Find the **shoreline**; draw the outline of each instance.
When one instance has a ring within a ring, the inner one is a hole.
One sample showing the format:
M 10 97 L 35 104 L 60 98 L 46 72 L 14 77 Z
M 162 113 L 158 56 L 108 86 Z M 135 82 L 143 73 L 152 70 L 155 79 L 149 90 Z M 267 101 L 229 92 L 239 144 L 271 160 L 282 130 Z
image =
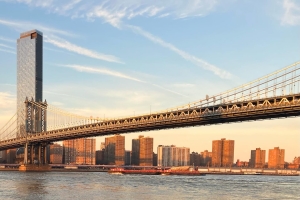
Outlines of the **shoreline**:
M 234 172 L 221 172 L 217 171 L 203 172 L 204 171 L 198 173 L 202 175 L 243 175 L 266 176 L 300 176 L 300 174 L 298 173 L 268 173 L 270 172 L 264 173 L 254 173 Z M 109 172 L 109 170 L 107 169 L 68 169 L 56 168 L 52 168 L 49 172 L 73 172 Z M 19 169 L 17 168 L 0 168 L 0 172 L 11 171 L 19 171 Z M 135 173 L 122 173 L 125 175 L 129 174 L 144 175 L 151 175 L 146 173 L 141 172 L 137 172 Z M 150 174 L 153 175 L 161 175 L 159 174 Z M 193 174 L 189 174 L 189 176 L 193 176 Z M 198 174 L 197 175 L 194 176 L 197 176 Z

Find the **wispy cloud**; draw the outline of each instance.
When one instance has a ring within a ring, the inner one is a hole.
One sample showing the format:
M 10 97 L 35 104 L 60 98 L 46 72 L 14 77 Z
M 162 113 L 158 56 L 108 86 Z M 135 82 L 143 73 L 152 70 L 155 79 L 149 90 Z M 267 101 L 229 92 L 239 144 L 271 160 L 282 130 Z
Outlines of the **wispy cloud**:
M 128 75 L 116 71 L 105 69 L 107 68 L 96 68 L 88 66 L 74 65 L 58 65 L 58 66 L 70 68 L 80 72 L 90 73 L 97 74 L 101 74 L 115 77 L 125 79 L 142 83 L 150 85 L 171 93 L 182 96 L 187 97 L 187 96 L 172 90 L 166 88 L 159 85 L 144 81 Z
M 127 1 L 123 2 L 119 2 L 118 4 L 109 2 L 105 2 L 92 8 L 86 15 L 87 18 L 91 19 L 98 18 L 102 18 L 104 21 L 109 23 L 115 27 L 119 28 L 125 18 L 126 21 L 139 16 L 145 16 L 152 17 L 157 15 L 160 11 L 164 10 L 164 6 L 148 5 L 143 5 L 139 2 L 138 4 L 132 4 Z
M 44 93 L 52 94 L 62 96 L 71 96 L 66 94 L 61 93 L 53 92 L 45 90 Z
M 69 2 L 63 6 L 62 7 L 61 9 L 63 12 L 68 11 L 72 9 L 82 1 L 83 0 L 73 0 Z
M 172 14 L 179 18 L 184 18 L 192 16 L 200 16 L 205 14 L 213 8 L 217 3 L 217 1 L 208 1 L 202 0 L 197 1 L 195 0 L 185 4 L 189 4 L 188 5 L 188 9 L 181 10 L 181 12 L 176 9 L 179 12 L 170 12 L 160 13 L 167 8 L 161 4 L 156 4 L 156 1 L 152 2 L 148 7 L 144 5 L 142 7 L 140 4 L 132 5 L 132 7 L 125 7 L 124 4 L 115 5 L 107 2 L 103 3 L 95 8 L 87 14 L 87 18 L 102 18 L 105 22 L 109 23 L 113 26 L 120 29 L 126 28 L 131 30 L 140 35 L 176 53 L 186 60 L 191 62 L 196 65 L 206 70 L 211 71 L 218 76 L 225 79 L 230 79 L 232 75 L 228 72 L 217 67 L 205 61 L 178 48 L 174 45 L 170 43 L 166 42 L 160 38 L 148 32 L 137 26 L 130 25 L 126 25 L 123 23 L 124 19 L 130 19 L 137 16 L 155 16 L 160 15 L 157 17 L 165 17 Z M 183 3 L 175 3 L 176 6 L 180 6 L 184 8 L 187 8 Z
M 66 53 L 71 55 L 73 54 L 62 50 L 55 49 L 43 46 L 43 49 L 55 52 L 60 53 Z
M 152 41 L 153 42 L 158 44 L 176 53 L 186 60 L 191 62 L 200 67 L 206 70 L 212 71 L 213 73 L 222 78 L 228 79 L 231 78 L 231 74 L 230 73 L 215 66 L 207 62 L 188 53 L 174 46 L 174 45 L 167 42 L 156 36 L 155 36 L 148 32 L 144 30 L 139 27 L 130 25 L 126 25 L 126 27 L 130 29 L 136 33 Z
M 87 66 L 75 65 L 61 65 L 59 66 L 71 68 L 77 71 L 82 72 L 90 73 L 101 74 L 112 76 L 116 77 L 130 80 L 138 82 L 145 82 L 136 78 L 123 74 L 119 72 L 110 70 L 103 68 L 95 68 Z
M 0 47 L 0 51 L 13 54 L 16 54 L 16 52 L 4 49 L 1 49 Z
M 16 101 L 16 97 L 8 93 L 4 92 L 0 92 L 0 110 L 10 109 L 14 106 L 15 106 Z
M 64 103 L 58 102 L 54 102 L 56 101 L 52 102 L 51 101 L 51 105 L 61 107 L 65 106 L 64 105 Z
M 27 31 L 31 29 L 37 29 L 48 34 L 55 34 L 67 36 L 72 37 L 76 37 L 76 35 L 72 33 L 66 31 L 53 28 L 48 27 L 35 23 L 24 21 L 16 21 L 0 19 L 0 24 L 14 28 L 18 30 L 19 31 Z
M 12 43 L 16 43 L 16 41 L 5 37 L 0 36 L 0 40 L 6 42 Z
M 83 16 L 91 18 L 98 17 L 105 18 L 109 23 L 117 25 L 118 21 L 127 20 L 137 17 L 152 17 L 167 16 L 175 18 L 185 18 L 205 15 L 213 10 L 218 4 L 219 0 L 175 0 L 153 0 L 149 1 L 139 0 L 122 0 L 88 1 L 90 2 L 79 0 L 66 0 L 62 1 L 58 0 L 11 0 L 8 2 L 14 2 L 23 3 L 33 7 L 38 7 L 46 9 L 50 12 L 58 13 L 64 15 L 68 15 L 74 17 Z
M 291 0 L 283 0 L 282 5 L 284 10 L 284 14 L 281 21 L 282 24 L 293 25 L 300 25 L 300 5 L 299 1 Z
M 86 17 L 90 19 L 98 18 L 102 18 L 106 22 L 118 28 L 119 28 L 122 23 L 133 18 L 140 17 L 156 17 L 160 18 L 165 17 L 181 18 L 185 18 L 205 15 L 213 10 L 218 3 L 217 0 L 179 0 L 175 1 L 171 0 L 163 0 L 165 1 L 155 0 L 146 2 L 141 0 L 115 0 L 113 1 L 106 1 L 94 6 L 87 11 Z
M 177 83 L 172 85 L 173 87 L 184 88 L 188 88 L 195 87 L 195 85 L 194 84 L 186 83 Z
M 92 58 L 93 58 L 110 62 L 121 63 L 120 59 L 112 55 L 104 54 L 95 51 L 79 46 L 57 36 L 58 35 L 73 36 L 75 35 L 65 31 L 47 27 L 32 23 L 20 21 L 14 21 L 4 20 L 0 19 L 0 24 L 8 26 L 14 28 L 20 29 L 23 31 L 30 29 L 38 29 L 44 32 L 44 38 L 46 43 L 49 43 L 55 46 L 69 51 Z
M 4 83 L 0 83 L 0 85 L 11 86 L 12 87 L 16 87 L 16 84 L 10 84 Z
M 16 49 L 10 46 L 6 45 L 0 43 L 0 47 L 4 47 L 10 49 L 14 49 L 12 50 Z
M 165 41 L 158 37 L 146 31 L 139 27 L 130 25 L 124 25 L 124 21 L 140 16 L 149 17 L 163 17 L 172 16 L 175 18 L 184 18 L 205 15 L 213 10 L 218 3 L 218 0 L 191 0 L 187 2 L 186 0 L 179 0 L 175 2 L 171 0 L 160 1 L 158 0 L 154 0 L 150 2 L 145 2 L 141 0 L 120 0 L 106 1 L 99 3 L 95 3 L 83 4 L 83 2 L 78 0 L 68 1 L 62 4 L 57 1 L 50 1 L 46 4 L 40 3 L 43 1 L 37 0 L 20 0 L 24 3 L 40 7 L 46 7 L 51 10 L 58 9 L 58 4 L 63 5 L 70 9 L 64 9 L 67 10 L 73 10 L 68 15 L 80 15 L 79 12 L 81 12 L 81 16 L 85 16 L 90 19 L 100 18 L 115 27 L 120 28 L 125 27 L 146 38 L 176 53 L 183 58 L 204 69 L 211 71 L 219 77 L 227 79 L 231 77 L 230 73 L 217 67 L 178 48 L 174 45 Z M 98 59 L 113 62 L 122 63 L 116 56 L 101 54 L 85 48 L 80 47 L 62 39 L 58 40 L 58 39 L 48 37 L 45 41 L 50 43 L 58 47 L 63 48 L 76 53 Z M 0 24 L 5 23 L 11 26 L 16 26 L 16 23 L 0 20 Z M 58 33 L 58 30 L 51 31 Z
M 60 48 L 62 48 L 75 53 L 89 57 L 110 62 L 121 63 L 120 59 L 112 55 L 110 55 L 99 53 L 95 51 L 73 44 L 63 39 L 56 37 L 50 37 L 45 35 L 44 37 L 45 39 L 44 41 Z
M 157 87 L 165 91 L 173 93 L 184 97 L 189 97 L 186 95 L 184 95 L 180 93 L 176 92 L 172 90 L 168 89 L 156 84 L 150 83 L 152 86 Z
M 16 49 L 12 47 L 7 45 L 3 44 L 0 43 L 0 51 L 13 54 L 17 54 L 16 53 L 15 51 L 12 51 Z

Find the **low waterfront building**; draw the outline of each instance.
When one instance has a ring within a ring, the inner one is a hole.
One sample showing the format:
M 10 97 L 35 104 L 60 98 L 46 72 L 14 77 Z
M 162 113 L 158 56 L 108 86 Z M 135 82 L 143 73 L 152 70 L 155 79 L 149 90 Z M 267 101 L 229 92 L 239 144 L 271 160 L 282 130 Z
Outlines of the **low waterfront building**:
M 249 167 L 249 162 L 247 161 L 241 161 L 238 159 L 237 158 L 236 167 Z
M 293 161 L 293 164 L 299 164 L 300 166 L 300 155 L 299 157 L 295 157 Z
M 186 166 L 190 165 L 190 149 L 186 147 L 176 147 L 175 145 L 167 146 L 159 145 L 157 149 L 157 155 L 158 159 L 157 164 L 159 166 L 169 167 L 176 166 Z

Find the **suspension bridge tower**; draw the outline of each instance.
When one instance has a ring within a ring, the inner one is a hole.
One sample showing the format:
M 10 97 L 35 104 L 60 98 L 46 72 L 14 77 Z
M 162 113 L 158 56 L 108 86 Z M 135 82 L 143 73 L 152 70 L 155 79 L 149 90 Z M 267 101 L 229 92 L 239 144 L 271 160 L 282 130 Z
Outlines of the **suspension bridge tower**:
M 47 102 L 42 102 L 43 96 L 43 33 L 37 30 L 33 30 L 19 34 L 21 35 L 17 42 L 17 133 L 16 137 L 26 137 L 30 134 L 46 131 L 46 114 Z M 39 171 L 48 169 L 46 152 L 47 148 L 47 144 L 39 143 L 26 143 L 24 149 L 24 165 L 19 166 L 21 171 L 33 171 L 37 170 Z

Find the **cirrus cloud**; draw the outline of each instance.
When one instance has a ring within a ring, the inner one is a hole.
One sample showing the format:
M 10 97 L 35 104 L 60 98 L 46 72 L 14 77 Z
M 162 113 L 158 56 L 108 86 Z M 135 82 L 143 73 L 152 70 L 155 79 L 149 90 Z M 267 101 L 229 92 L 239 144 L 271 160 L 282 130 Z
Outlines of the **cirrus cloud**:
M 281 24 L 294 25 L 300 25 L 300 5 L 299 1 L 289 0 L 283 0 L 282 5 L 284 10 L 284 14 L 281 21 L 283 23 Z

